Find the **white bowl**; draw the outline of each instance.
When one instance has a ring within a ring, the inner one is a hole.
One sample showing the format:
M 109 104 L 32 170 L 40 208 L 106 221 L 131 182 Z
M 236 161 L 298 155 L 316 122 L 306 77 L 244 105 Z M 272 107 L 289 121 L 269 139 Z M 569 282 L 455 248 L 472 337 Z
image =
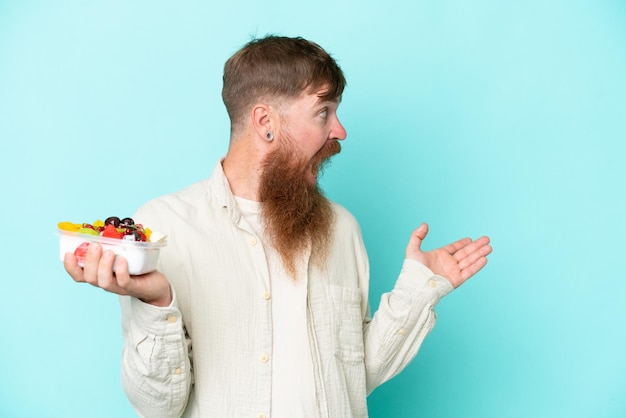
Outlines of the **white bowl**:
M 148 242 L 135 241 L 104 237 L 100 236 L 67 231 L 58 229 L 58 235 L 60 236 L 59 255 L 62 262 L 66 253 L 73 253 L 82 243 L 89 242 L 87 243 L 96 242 L 102 245 L 103 250 L 113 250 L 116 255 L 122 256 L 127 260 L 128 266 L 128 270 L 131 275 L 141 275 L 155 270 L 161 248 L 166 245 L 166 241 Z M 82 266 L 82 262 L 78 264 Z

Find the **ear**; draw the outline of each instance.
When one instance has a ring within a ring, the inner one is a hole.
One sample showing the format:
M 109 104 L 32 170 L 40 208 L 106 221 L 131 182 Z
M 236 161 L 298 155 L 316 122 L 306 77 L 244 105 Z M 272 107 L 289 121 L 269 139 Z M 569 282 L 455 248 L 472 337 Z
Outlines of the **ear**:
M 272 110 L 270 106 L 266 104 L 258 104 L 253 107 L 251 117 L 253 126 L 258 137 L 267 140 L 267 136 L 268 132 L 272 132 L 275 123 Z

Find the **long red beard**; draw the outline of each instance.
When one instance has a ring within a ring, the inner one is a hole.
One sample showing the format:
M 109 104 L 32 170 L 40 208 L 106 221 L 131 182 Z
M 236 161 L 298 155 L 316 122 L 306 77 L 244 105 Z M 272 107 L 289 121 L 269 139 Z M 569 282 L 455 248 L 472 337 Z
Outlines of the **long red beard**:
M 308 162 L 298 158 L 292 148 L 293 143 L 288 138 L 286 143 L 269 155 L 265 163 L 260 186 L 261 213 L 266 231 L 274 248 L 281 257 L 286 271 L 295 279 L 297 278 L 297 266 L 310 244 L 311 252 L 311 260 L 322 268 L 327 258 L 330 244 L 331 230 L 334 218 L 331 203 L 324 195 L 317 182 L 311 183 L 309 179 L 311 171 L 317 176 L 326 165 L 331 157 L 340 152 L 341 147 L 338 141 L 329 142 Z

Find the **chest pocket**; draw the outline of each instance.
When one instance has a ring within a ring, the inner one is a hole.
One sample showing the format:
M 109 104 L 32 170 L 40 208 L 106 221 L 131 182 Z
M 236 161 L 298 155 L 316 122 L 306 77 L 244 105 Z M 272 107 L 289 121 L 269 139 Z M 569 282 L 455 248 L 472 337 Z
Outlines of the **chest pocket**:
M 349 364 L 362 363 L 364 359 L 363 326 L 363 321 L 361 315 L 361 291 L 356 288 L 349 288 L 330 284 L 330 292 L 333 304 L 332 310 L 335 338 L 336 343 L 335 348 L 335 355 L 342 361 Z

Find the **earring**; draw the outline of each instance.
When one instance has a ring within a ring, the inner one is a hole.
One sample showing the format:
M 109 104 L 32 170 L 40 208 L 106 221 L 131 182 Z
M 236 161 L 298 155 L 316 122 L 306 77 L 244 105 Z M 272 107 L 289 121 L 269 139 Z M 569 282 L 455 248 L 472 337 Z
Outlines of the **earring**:
M 266 138 L 268 142 L 271 142 L 274 138 L 273 133 L 270 131 L 269 130 L 266 134 Z

